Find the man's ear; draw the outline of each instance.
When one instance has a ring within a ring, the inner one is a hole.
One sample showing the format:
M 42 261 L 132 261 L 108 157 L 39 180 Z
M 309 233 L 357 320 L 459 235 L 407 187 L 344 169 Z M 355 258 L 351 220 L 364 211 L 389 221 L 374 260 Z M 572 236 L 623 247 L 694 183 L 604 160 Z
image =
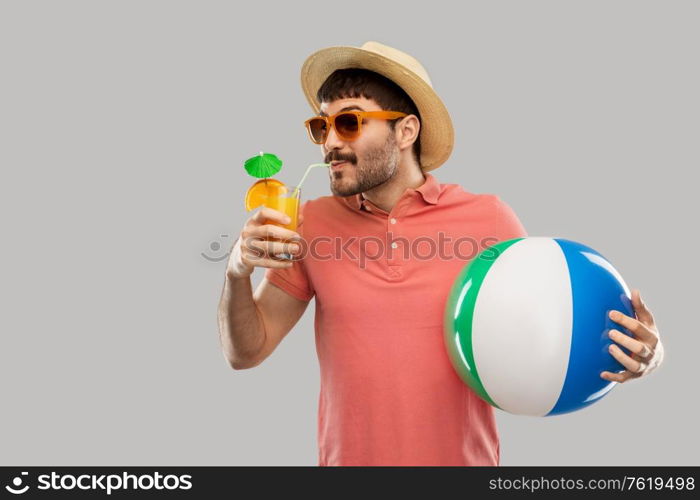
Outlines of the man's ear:
M 396 127 L 397 137 L 397 143 L 400 150 L 411 148 L 413 144 L 418 138 L 420 130 L 420 123 L 416 115 L 411 114 L 405 117 L 401 118 Z

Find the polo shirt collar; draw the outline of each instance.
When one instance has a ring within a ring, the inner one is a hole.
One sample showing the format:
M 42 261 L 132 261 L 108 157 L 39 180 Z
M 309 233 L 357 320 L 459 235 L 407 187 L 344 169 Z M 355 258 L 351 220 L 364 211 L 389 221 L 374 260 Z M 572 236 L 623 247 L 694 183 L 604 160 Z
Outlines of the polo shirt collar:
M 405 192 L 417 191 L 425 202 L 429 204 L 435 205 L 437 204 L 440 192 L 440 186 L 436 178 L 431 173 L 424 173 L 425 181 L 422 185 L 417 188 L 407 188 Z M 352 196 L 344 197 L 344 199 L 353 209 L 361 210 L 365 199 L 361 192 Z

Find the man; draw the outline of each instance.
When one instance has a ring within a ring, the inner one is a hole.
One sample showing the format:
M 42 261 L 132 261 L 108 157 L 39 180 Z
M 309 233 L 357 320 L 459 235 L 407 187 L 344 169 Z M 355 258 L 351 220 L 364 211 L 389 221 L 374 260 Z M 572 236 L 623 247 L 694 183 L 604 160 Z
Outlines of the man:
M 450 116 L 432 87 L 425 69 L 412 56 L 373 41 L 359 47 L 333 47 L 313 53 L 302 67 L 302 87 L 316 115 L 307 121 L 308 136 L 320 146 L 329 168 L 332 195 L 304 202 L 298 234 L 264 221 L 284 222 L 284 214 L 264 207 L 247 221 L 229 259 L 219 312 L 222 346 L 227 359 L 234 369 L 251 368 L 265 360 L 301 317 L 312 297 L 316 298 L 315 337 L 321 372 L 318 421 L 319 465 L 498 465 L 499 443 L 493 409 L 463 383 L 450 364 L 443 341 L 442 319 L 448 292 L 458 273 L 480 250 L 502 240 L 527 236 L 515 213 L 497 195 L 469 193 L 456 184 L 440 184 L 430 172 L 445 162 L 452 151 L 454 136 Z M 635 333 L 635 339 L 616 333 L 610 338 L 634 352 L 631 358 L 617 348 L 611 352 L 628 370 L 618 374 L 604 372 L 600 377 L 620 383 L 650 372 L 660 363 L 663 351 L 652 316 L 635 290 L 632 297 L 637 317 L 611 318 Z M 250 275 L 256 266 L 266 268 L 265 277 L 253 296 Z M 304 256 L 289 262 L 277 257 L 282 251 Z

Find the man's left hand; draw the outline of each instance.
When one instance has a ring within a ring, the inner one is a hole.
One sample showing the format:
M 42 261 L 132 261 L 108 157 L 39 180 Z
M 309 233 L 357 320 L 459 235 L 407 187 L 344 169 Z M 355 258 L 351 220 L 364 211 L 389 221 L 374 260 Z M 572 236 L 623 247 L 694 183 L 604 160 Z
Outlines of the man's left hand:
M 652 313 L 641 299 L 639 290 L 634 289 L 632 293 L 632 304 L 634 308 L 636 319 L 617 311 L 610 311 L 609 318 L 614 321 L 632 333 L 634 337 L 629 336 L 618 330 L 611 329 L 609 333 L 611 340 L 623 346 L 631 352 L 631 356 L 626 355 L 615 343 L 610 346 L 610 354 L 624 366 L 626 370 L 616 373 L 603 371 L 600 375 L 603 379 L 622 383 L 631 379 L 635 379 L 649 374 L 660 365 L 663 359 L 664 351 Z

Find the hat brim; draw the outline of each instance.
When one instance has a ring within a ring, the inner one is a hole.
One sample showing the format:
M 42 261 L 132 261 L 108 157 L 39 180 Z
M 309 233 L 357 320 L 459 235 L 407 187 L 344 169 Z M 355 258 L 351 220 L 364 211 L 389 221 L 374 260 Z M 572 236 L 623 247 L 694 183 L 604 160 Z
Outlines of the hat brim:
M 433 170 L 443 164 L 451 154 L 454 144 L 454 131 L 451 118 L 443 102 L 428 83 L 413 72 L 393 60 L 376 53 L 355 47 L 337 46 L 319 50 L 308 57 L 302 66 L 301 73 L 301 84 L 304 94 L 315 114 L 319 112 L 320 104 L 316 98 L 317 90 L 336 69 L 361 68 L 376 72 L 390 79 L 402 88 L 414 102 L 420 114 L 421 122 L 420 136 L 421 150 L 420 164 L 423 171 Z

